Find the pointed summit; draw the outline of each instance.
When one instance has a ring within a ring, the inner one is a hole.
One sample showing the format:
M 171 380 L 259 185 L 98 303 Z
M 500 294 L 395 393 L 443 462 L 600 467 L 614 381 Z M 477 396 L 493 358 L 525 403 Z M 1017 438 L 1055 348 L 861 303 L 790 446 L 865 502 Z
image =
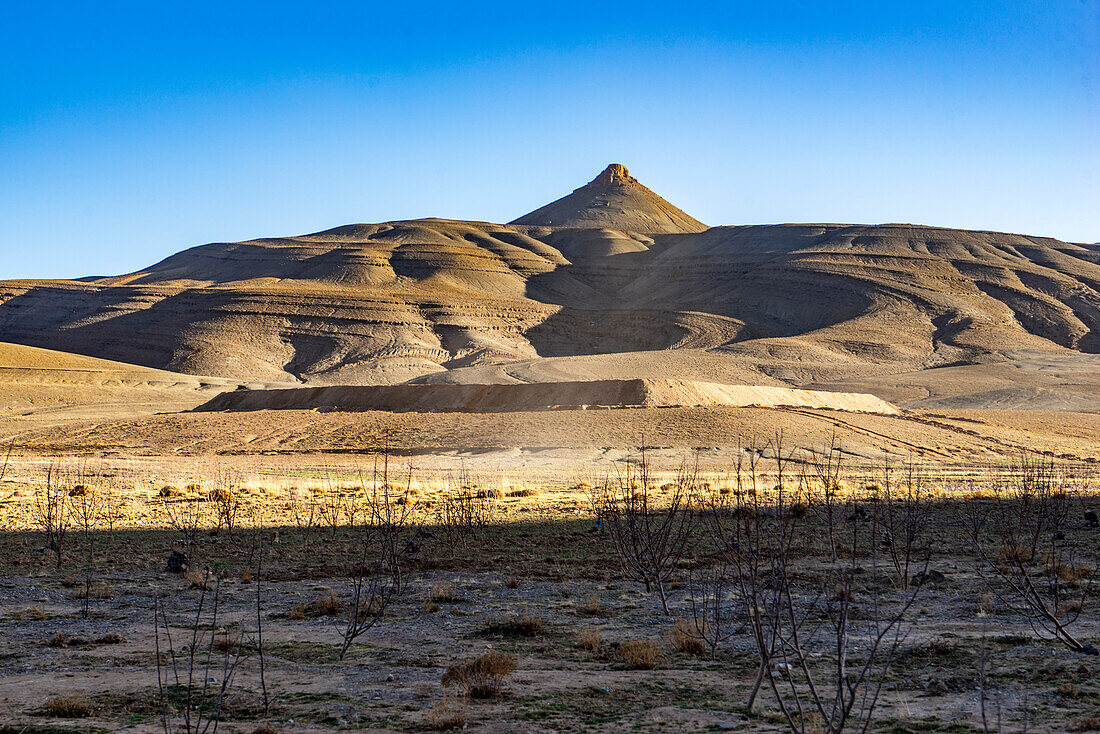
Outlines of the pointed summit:
M 513 221 L 512 224 L 547 226 L 570 228 L 606 228 L 648 234 L 687 233 L 707 230 L 706 226 L 671 204 L 630 176 L 626 167 L 620 164 L 610 164 L 595 179 L 564 197 Z

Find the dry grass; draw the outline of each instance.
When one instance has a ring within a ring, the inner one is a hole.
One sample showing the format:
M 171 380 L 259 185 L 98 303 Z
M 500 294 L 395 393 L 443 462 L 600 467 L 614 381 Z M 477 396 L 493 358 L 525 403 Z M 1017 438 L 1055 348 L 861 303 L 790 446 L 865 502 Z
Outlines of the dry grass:
M 105 600 L 114 598 L 114 590 L 108 585 L 92 585 L 91 588 L 82 586 L 73 591 L 69 596 L 73 599 L 90 599 Z
M 82 694 L 73 694 L 61 696 L 54 696 L 47 699 L 43 706 L 43 710 L 46 715 L 57 718 L 84 718 L 92 715 L 93 707 L 88 697 Z
M 647 670 L 655 667 L 660 653 L 658 644 L 651 640 L 629 640 L 619 646 L 618 653 L 628 668 L 634 670 Z
M 44 621 L 47 617 L 44 607 L 40 605 L 36 606 L 31 606 L 17 611 L 13 614 L 13 618 L 19 621 Z
M 435 603 L 451 603 L 461 600 L 454 583 L 437 583 L 430 588 L 428 596 L 429 601 Z
M 599 651 L 602 643 L 602 631 L 598 628 L 591 627 L 581 628 L 577 636 L 577 641 L 581 648 L 587 651 L 595 653 Z
M 339 599 L 333 590 L 328 590 L 310 602 L 292 606 L 290 611 L 289 618 L 298 620 L 331 616 L 338 616 L 343 608 Z
M 428 714 L 427 724 L 430 729 L 437 730 L 464 729 L 467 723 L 467 706 L 465 697 L 445 696 L 434 703 Z
M 707 646 L 696 630 L 693 623 L 686 620 L 677 620 L 673 625 L 668 634 L 670 643 L 674 650 L 688 655 L 701 657 L 707 653 Z
M 441 679 L 443 687 L 454 685 L 462 689 L 467 696 L 473 698 L 492 698 L 500 694 L 505 677 L 515 670 L 515 659 L 511 655 L 498 651 L 491 651 L 473 659 L 451 665 Z
M 1001 562 L 1008 563 L 1029 563 L 1032 559 L 1032 552 L 1021 544 L 1006 544 L 1002 545 L 998 552 L 998 557 Z
M 185 573 L 185 578 L 192 588 L 204 590 L 208 590 L 212 588 L 215 582 L 214 576 L 206 571 L 195 569 L 188 569 Z
M 518 615 L 514 615 L 499 619 L 493 619 L 488 621 L 484 628 L 484 633 L 488 635 L 500 635 L 506 637 L 520 637 L 527 638 L 539 636 L 543 633 L 546 621 L 525 611 Z

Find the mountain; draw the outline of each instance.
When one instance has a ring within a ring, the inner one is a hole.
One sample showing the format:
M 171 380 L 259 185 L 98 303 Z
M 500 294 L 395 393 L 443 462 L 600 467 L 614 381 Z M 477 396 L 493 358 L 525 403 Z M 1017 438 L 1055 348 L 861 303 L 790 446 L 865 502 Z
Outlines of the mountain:
M 640 233 L 645 235 L 700 232 L 707 227 L 668 202 L 630 176 L 627 168 L 619 164 L 610 164 L 605 170 L 589 183 L 568 195 L 515 220 L 511 224 L 583 229 L 603 228 Z
M 0 281 L 0 340 L 57 349 L 178 372 L 242 380 L 320 384 L 390 384 L 402 382 L 546 382 L 603 379 L 676 379 L 873 392 L 893 401 L 955 400 L 954 405 L 1015 405 L 1100 410 L 1100 268 L 1100 247 L 1030 236 L 895 224 L 871 225 L 808 224 L 705 227 L 631 178 L 624 167 L 611 165 L 587 186 L 510 224 L 433 219 L 350 225 L 308 235 L 196 246 L 130 275 L 73 281 Z M 966 391 L 951 392 L 930 374 L 940 368 L 965 373 Z M 1067 383 L 1077 386 L 1072 401 L 1053 397 Z

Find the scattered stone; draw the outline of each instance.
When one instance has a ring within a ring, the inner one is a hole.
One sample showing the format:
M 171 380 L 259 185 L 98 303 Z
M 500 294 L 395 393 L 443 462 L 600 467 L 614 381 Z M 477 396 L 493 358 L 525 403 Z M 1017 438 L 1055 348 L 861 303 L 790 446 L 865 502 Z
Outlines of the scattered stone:
M 166 572 L 173 573 L 183 573 L 187 571 L 189 564 L 187 555 L 177 550 L 172 552 L 168 558 L 166 568 Z
M 946 575 L 939 571 L 934 569 L 929 570 L 917 573 L 910 580 L 910 584 L 914 586 L 919 586 L 926 583 L 935 584 L 943 583 L 947 581 Z

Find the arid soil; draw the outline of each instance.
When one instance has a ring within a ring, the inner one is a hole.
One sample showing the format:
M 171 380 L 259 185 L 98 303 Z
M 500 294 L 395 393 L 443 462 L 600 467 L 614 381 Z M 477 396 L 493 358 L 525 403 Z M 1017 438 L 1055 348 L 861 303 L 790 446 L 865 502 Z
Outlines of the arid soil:
M 288 519 L 278 490 L 248 492 L 248 508 L 269 508 L 262 536 L 243 518 L 234 531 L 200 532 L 190 545 L 173 529 L 98 531 L 91 536 L 91 564 L 83 536 L 74 528 L 61 569 L 35 531 L 0 534 L 0 719 L 8 732 L 162 731 L 155 648 L 160 644 L 162 666 L 171 665 L 164 631 L 154 638 L 153 604 L 164 609 L 185 683 L 187 655 L 200 599 L 205 603 L 199 634 L 212 630 L 234 657 L 243 650 L 223 708 L 223 731 L 337 731 L 341 730 L 422 731 L 443 727 L 442 712 L 460 710 L 468 728 L 480 731 L 784 731 L 785 725 L 767 693 L 750 712 L 744 707 L 755 672 L 752 641 L 734 616 L 729 637 L 714 657 L 677 642 L 676 626 L 691 618 L 692 575 L 708 565 L 705 557 L 686 560 L 670 587 L 671 613 L 664 614 L 655 594 L 624 578 L 607 537 L 580 508 L 585 493 L 564 489 L 499 500 L 497 520 L 451 549 L 438 538 L 424 540 L 407 565 L 412 581 L 340 661 L 342 620 L 352 591 L 348 571 L 358 558 L 357 531 L 348 527 L 301 529 Z M 1027 624 L 986 592 L 953 520 L 966 504 L 936 506 L 933 568 L 945 576 L 920 590 L 889 670 L 871 732 L 979 732 L 983 693 L 990 721 L 1000 716 L 1005 731 L 1086 731 L 1098 712 L 1100 681 L 1094 658 L 1037 638 Z M 494 650 L 513 656 L 515 666 L 498 697 L 463 701 L 440 682 L 449 666 Z M 659 650 L 653 669 L 632 669 L 623 657 L 623 644 L 633 640 L 651 640 Z M 150 492 L 128 497 L 164 523 L 163 504 L 184 501 Z M 196 684 L 221 685 L 225 651 L 216 649 L 211 669 L 203 667 Z M 165 566 L 171 551 L 183 551 L 198 574 L 169 573 Z M 881 604 L 894 609 L 909 597 L 894 581 L 882 588 Z M 1095 640 L 1100 630 L 1095 614 L 1087 614 L 1073 628 L 1082 639 Z M 1096 534 L 1075 521 L 1066 531 L 1074 543 Z M 267 711 L 261 691 L 258 626 L 262 631 Z M 823 562 L 810 555 L 801 562 L 812 580 Z M 868 613 L 869 587 L 858 591 L 856 607 Z M 87 619 L 81 616 L 82 589 L 92 588 Z M 216 587 L 218 619 L 209 618 Z M 853 658 L 867 639 L 858 637 Z

